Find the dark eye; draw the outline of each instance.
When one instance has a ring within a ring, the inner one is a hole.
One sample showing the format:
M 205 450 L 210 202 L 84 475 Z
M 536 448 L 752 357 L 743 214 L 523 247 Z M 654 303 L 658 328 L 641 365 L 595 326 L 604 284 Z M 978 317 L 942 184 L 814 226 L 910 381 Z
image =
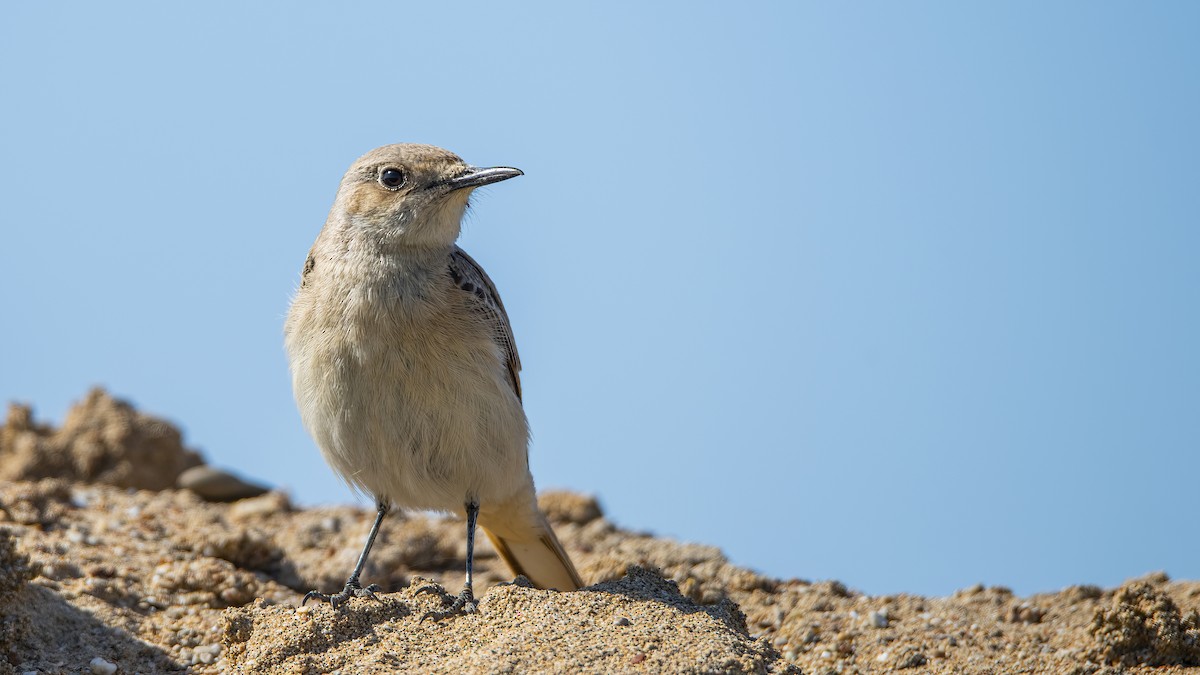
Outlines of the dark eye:
M 391 189 L 396 189 L 404 185 L 406 178 L 404 172 L 400 169 L 392 167 L 387 167 L 380 172 L 379 179 L 380 184 L 386 188 Z

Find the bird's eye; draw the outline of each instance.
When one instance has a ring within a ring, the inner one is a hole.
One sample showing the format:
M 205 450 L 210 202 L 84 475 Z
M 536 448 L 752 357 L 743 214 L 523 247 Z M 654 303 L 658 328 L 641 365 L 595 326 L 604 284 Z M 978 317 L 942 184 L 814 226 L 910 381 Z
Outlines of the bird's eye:
M 397 189 L 404 185 L 406 181 L 405 173 L 400 169 L 393 167 L 387 167 L 382 170 L 379 175 L 379 181 L 382 186 L 388 189 L 393 190 Z

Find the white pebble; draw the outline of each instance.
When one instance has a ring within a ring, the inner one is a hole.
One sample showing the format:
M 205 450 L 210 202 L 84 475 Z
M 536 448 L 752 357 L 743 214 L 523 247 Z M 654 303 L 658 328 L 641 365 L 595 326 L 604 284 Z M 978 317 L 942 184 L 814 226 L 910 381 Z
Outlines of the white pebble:
M 69 499 L 71 504 L 76 508 L 85 508 L 89 506 L 95 494 L 94 492 L 87 490 L 72 489 Z
M 884 628 L 888 626 L 888 618 L 887 609 L 882 609 L 884 610 L 870 612 L 869 619 L 872 626 L 878 628 Z
M 217 644 L 201 646 L 196 647 L 194 651 L 200 662 L 206 665 L 211 664 L 215 661 L 221 650 L 221 645 Z
M 92 672 L 96 675 L 111 675 L 116 672 L 117 668 L 116 664 L 107 661 L 100 657 L 95 657 L 90 661 L 89 665 Z

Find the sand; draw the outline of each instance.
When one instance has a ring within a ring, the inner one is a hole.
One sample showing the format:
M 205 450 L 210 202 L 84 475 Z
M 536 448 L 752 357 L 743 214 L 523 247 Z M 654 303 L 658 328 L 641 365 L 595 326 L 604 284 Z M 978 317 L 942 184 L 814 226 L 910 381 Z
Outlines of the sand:
M 341 588 L 374 515 L 353 507 L 295 509 L 283 493 L 269 492 L 231 502 L 228 489 L 203 496 L 217 469 L 192 489 L 176 487 L 188 470 L 206 466 L 170 425 L 95 390 L 56 428 L 35 422 L 31 409 L 13 405 L 0 435 L 0 673 L 217 673 L 574 672 L 800 673 L 1200 673 L 1200 584 L 1151 574 L 1111 590 L 1079 585 L 1051 594 L 1019 597 L 1002 587 L 964 589 L 949 597 L 867 596 L 836 582 L 773 579 L 729 563 L 716 547 L 676 542 L 622 529 L 606 519 L 595 498 L 563 492 L 543 494 L 539 501 L 590 587 L 570 594 L 539 590 L 513 580 L 484 539 L 477 548 L 479 614 L 423 621 L 424 613 L 445 606 L 461 587 L 465 545 L 462 522 L 421 514 L 388 517 L 363 580 L 382 585 L 381 602 L 359 598 L 336 610 L 321 604 L 298 607 L 305 590 Z

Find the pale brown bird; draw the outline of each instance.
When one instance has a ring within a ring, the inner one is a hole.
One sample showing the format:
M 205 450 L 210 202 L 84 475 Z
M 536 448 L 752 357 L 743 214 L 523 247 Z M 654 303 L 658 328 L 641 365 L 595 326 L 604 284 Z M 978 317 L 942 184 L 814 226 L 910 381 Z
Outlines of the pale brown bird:
M 359 158 L 344 175 L 331 212 L 308 257 L 284 329 L 295 395 L 302 419 L 331 467 L 353 486 L 375 497 L 379 509 L 364 549 L 342 591 L 332 594 L 310 592 L 304 599 L 319 598 L 337 606 L 354 596 L 373 596 L 378 586 L 361 587 L 360 576 L 383 518 L 391 507 L 452 511 L 465 516 L 467 527 L 466 585 L 452 607 L 438 616 L 477 609 L 471 582 L 476 521 L 514 573 L 526 576 L 538 587 L 568 591 L 584 584 L 537 505 L 527 452 L 529 433 L 521 401 L 520 362 L 507 315 L 492 280 L 456 243 L 470 193 L 475 188 L 522 175 L 514 167 L 474 168 L 447 150 L 425 145 L 402 144 L 380 147 Z

